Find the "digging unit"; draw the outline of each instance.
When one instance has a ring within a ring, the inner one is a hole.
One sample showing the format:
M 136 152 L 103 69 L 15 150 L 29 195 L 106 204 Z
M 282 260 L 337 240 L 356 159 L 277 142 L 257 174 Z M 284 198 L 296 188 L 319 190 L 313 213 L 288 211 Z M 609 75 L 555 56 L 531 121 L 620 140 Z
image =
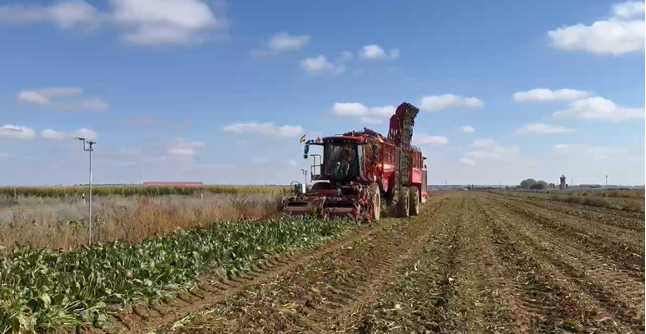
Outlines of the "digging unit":
M 310 174 L 313 185 L 304 191 L 301 185 L 294 187 L 294 194 L 285 198 L 283 211 L 289 215 L 316 215 L 323 218 L 348 218 L 353 220 L 366 222 L 379 220 L 383 207 L 397 217 L 406 217 L 419 214 L 420 203 L 425 203 L 427 196 L 427 171 L 421 149 L 411 145 L 414 121 L 420 109 L 408 103 L 402 103 L 391 118 L 387 137 L 367 128 L 321 139 L 305 141 L 304 158 L 313 157 L 314 161 Z M 323 146 L 323 156 L 308 153 L 311 145 Z

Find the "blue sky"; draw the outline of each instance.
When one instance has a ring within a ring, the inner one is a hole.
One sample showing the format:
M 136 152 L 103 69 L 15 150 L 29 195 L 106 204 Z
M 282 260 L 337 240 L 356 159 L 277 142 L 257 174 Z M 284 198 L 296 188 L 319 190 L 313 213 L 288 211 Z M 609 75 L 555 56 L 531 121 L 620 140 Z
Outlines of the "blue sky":
M 102 1 L 0 1 L 0 176 L 0 184 L 72 184 L 86 181 L 87 156 L 72 135 L 97 136 L 94 182 L 197 181 L 208 183 L 285 183 L 303 178 L 299 169 L 309 165 L 302 158 L 301 135 L 334 134 L 367 126 L 386 134 L 388 116 L 403 100 L 422 108 L 415 127 L 415 141 L 428 157 L 429 183 L 516 184 L 528 176 L 556 182 L 562 173 L 578 183 L 602 183 L 607 173 L 611 183 L 644 184 L 644 3 L 596 1 L 431 1 L 403 2 L 289 1 L 110 0 Z

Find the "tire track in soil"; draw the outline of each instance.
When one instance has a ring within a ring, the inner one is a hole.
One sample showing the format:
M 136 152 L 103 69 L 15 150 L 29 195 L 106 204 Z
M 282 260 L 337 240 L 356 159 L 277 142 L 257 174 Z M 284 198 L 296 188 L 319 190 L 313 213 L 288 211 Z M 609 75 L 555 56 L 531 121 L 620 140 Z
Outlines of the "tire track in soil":
M 627 217 L 619 215 L 615 212 L 605 212 L 594 207 L 590 208 L 583 206 L 577 206 L 567 203 L 515 196 L 505 196 L 505 199 L 512 200 L 527 204 L 561 214 L 565 214 L 574 217 L 588 221 L 600 222 L 606 225 L 610 225 L 636 232 L 641 233 L 643 240 L 644 230 L 644 217 Z
M 520 243 L 532 249 L 528 253 L 538 261 L 545 261 L 555 268 L 547 268 L 550 277 L 557 288 L 563 290 L 563 296 L 575 296 L 569 300 L 579 308 L 579 321 L 591 331 L 603 327 L 604 332 L 613 332 L 624 333 L 631 332 L 644 333 L 644 317 L 643 308 L 644 284 L 631 279 L 624 274 L 607 270 L 601 265 L 580 251 L 577 257 L 569 256 L 575 249 L 566 250 L 567 244 L 550 248 L 545 246 L 556 239 L 532 229 L 530 222 L 525 221 L 522 225 L 523 218 L 508 210 L 499 203 L 488 203 L 486 207 L 493 208 L 498 212 L 505 212 L 497 215 L 497 222 L 505 225 L 506 230 L 513 230 L 522 231 L 516 235 Z M 588 268 L 597 268 L 598 274 L 591 274 Z M 619 320 L 618 325 L 612 318 Z M 617 285 L 617 279 L 622 283 Z
M 265 261 L 252 266 L 252 270 L 230 279 L 223 279 L 206 274 L 200 278 L 195 287 L 191 289 L 179 291 L 176 298 L 163 298 L 161 303 L 151 306 L 138 304 L 126 306 L 123 310 L 115 308 L 109 313 L 113 319 L 103 328 L 85 328 L 80 331 L 87 333 L 140 333 L 172 323 L 179 321 L 225 300 L 241 292 L 247 287 L 267 283 L 286 272 L 305 265 L 358 241 L 362 240 L 402 222 L 396 219 L 384 219 L 384 221 L 359 231 L 345 238 L 317 246 L 305 252 L 292 254 L 279 254 L 267 257 Z M 441 195 L 430 199 L 423 208 L 423 212 L 433 212 L 441 208 L 446 198 Z
M 438 222 L 431 238 L 427 239 L 425 248 L 410 260 L 408 264 L 396 270 L 399 277 L 403 276 L 405 285 L 407 277 L 416 280 L 422 275 L 427 276 L 429 284 L 418 287 L 407 297 L 413 300 L 402 299 L 402 294 L 397 291 L 385 291 L 376 303 L 370 307 L 366 307 L 363 313 L 368 313 L 372 308 L 372 314 L 364 315 L 359 319 L 345 324 L 345 330 L 355 330 L 361 333 L 371 333 L 383 331 L 388 333 L 413 331 L 422 332 L 426 330 L 437 330 L 441 328 L 451 328 L 456 327 L 448 315 L 451 311 L 453 302 L 452 297 L 455 293 L 453 284 L 456 259 L 456 255 L 459 251 L 461 241 L 456 232 L 459 228 L 460 222 L 458 213 L 454 211 L 445 216 L 442 221 Z M 431 260 L 439 266 L 428 268 L 429 262 L 420 263 L 419 258 L 430 259 L 429 254 L 435 255 Z M 423 294 L 430 303 L 423 304 L 418 300 L 414 300 L 417 294 Z M 411 313 L 418 315 L 418 318 L 401 316 L 407 309 L 411 309 Z M 441 247 L 427 247 L 432 243 Z M 409 286 L 399 288 L 412 290 Z
M 441 221 L 444 213 L 458 207 L 454 200 L 449 200 L 446 205 L 438 204 L 435 210 L 423 210 L 421 215 L 383 229 L 367 238 L 358 240 L 305 265 L 298 266 L 289 272 L 283 274 L 273 281 L 251 287 L 217 305 L 207 312 L 195 315 L 194 319 L 175 327 L 183 333 L 216 332 L 220 333 L 283 332 L 293 331 L 300 332 L 333 332 L 345 327 L 365 306 L 375 302 L 379 293 L 387 283 L 391 281 L 398 265 L 418 251 L 432 232 L 432 222 Z M 166 325 L 165 330 L 171 329 Z
M 518 331 L 524 333 L 561 333 L 565 330 L 576 331 L 581 326 L 576 320 L 588 318 L 582 317 L 585 313 L 573 296 L 562 289 L 550 274 L 522 243 L 516 240 L 517 236 L 514 229 L 502 223 L 500 212 L 488 203 L 479 205 L 486 217 L 486 223 L 491 230 L 491 244 L 497 259 L 504 269 L 503 271 L 511 290 L 511 300 L 512 310 Z M 592 328 L 593 324 L 588 321 L 583 321 L 583 326 Z
M 643 277 L 644 269 L 644 252 L 643 243 L 639 244 L 636 236 L 632 237 L 628 236 L 622 240 L 620 236 L 612 235 L 596 230 L 594 226 L 584 221 L 569 219 L 563 215 L 553 214 L 537 208 L 531 210 L 516 203 L 511 203 L 508 201 L 497 200 L 505 209 L 514 212 L 546 229 L 553 231 L 555 235 L 567 236 L 571 240 L 578 243 L 588 251 L 602 255 L 621 265 L 625 269 L 638 277 Z
M 466 194 L 456 195 L 466 199 L 459 206 L 461 210 L 440 222 L 422 251 L 398 269 L 397 278 L 391 287 L 385 290 L 379 301 L 363 314 L 355 326 L 347 326 L 348 331 L 356 329 L 359 333 L 400 333 L 421 332 L 490 333 L 516 333 L 511 327 L 512 319 L 509 305 L 502 291 L 504 287 L 500 268 L 491 257 L 491 252 L 485 253 L 485 239 L 481 227 L 482 213 L 477 211 L 472 196 Z

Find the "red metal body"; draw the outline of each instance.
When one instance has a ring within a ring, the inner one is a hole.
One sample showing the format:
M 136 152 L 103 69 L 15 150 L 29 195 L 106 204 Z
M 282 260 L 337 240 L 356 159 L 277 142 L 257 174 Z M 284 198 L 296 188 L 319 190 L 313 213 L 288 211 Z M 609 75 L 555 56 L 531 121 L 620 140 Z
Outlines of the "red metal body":
M 377 217 L 373 203 L 374 199 L 374 190 L 379 191 L 379 200 L 392 198 L 392 187 L 397 176 L 398 160 L 397 150 L 401 143 L 399 143 L 402 111 L 407 104 L 402 104 L 391 118 L 388 138 L 366 127 L 361 131 L 351 131 L 338 136 L 325 137 L 319 142 L 308 142 L 308 144 L 324 146 L 324 157 L 329 157 L 329 151 L 337 145 L 356 145 L 356 157 L 358 161 L 358 172 L 351 177 L 341 180 L 325 172 L 327 160 L 316 154 L 310 173 L 312 181 L 317 181 L 307 193 L 291 199 L 286 203 L 285 212 L 291 215 L 310 215 L 315 208 L 318 215 L 326 217 L 336 217 L 349 218 L 355 220 L 370 221 L 372 217 Z M 426 183 L 427 177 L 427 171 L 420 148 L 410 145 L 403 148 L 409 150 L 407 167 L 409 165 L 408 180 L 402 181 L 408 189 L 413 187 L 418 189 L 417 194 L 419 203 L 424 203 L 428 196 Z M 316 156 L 320 158 L 316 164 Z
M 395 141 L 385 138 L 380 134 L 368 128 L 364 128 L 364 130 L 359 132 L 354 131 L 343 134 L 343 136 L 327 137 L 323 138 L 323 142 L 329 141 L 348 140 L 352 140 L 362 143 L 376 142 L 379 153 L 376 160 L 369 150 L 364 149 L 360 176 L 356 180 L 357 183 L 368 185 L 373 182 L 379 183 L 383 192 L 388 192 L 390 184 L 394 184 L 394 172 L 396 167 L 395 154 L 397 147 Z M 423 197 L 427 197 L 427 190 L 425 184 L 425 175 L 427 171 L 422 154 L 421 149 L 415 146 L 410 146 L 411 168 L 410 173 L 411 177 L 409 181 L 412 186 L 419 187 L 420 193 Z M 329 180 L 329 177 L 320 174 L 321 165 L 311 165 L 311 181 Z

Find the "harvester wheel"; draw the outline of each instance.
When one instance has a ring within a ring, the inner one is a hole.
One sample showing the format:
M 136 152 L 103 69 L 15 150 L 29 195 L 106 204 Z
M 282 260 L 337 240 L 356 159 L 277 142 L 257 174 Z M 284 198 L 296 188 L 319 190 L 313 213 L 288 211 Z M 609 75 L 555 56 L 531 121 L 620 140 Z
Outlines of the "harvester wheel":
M 410 199 L 409 192 L 408 188 L 402 186 L 401 190 L 398 203 L 397 204 L 398 208 L 398 212 L 397 216 L 401 218 L 405 218 L 409 217 L 410 213 Z
M 410 214 L 411 216 L 415 216 L 419 215 L 420 209 L 420 204 L 419 189 L 416 187 L 411 187 L 409 192 L 410 194 L 409 198 L 410 202 Z
M 378 185 L 379 184 L 373 183 L 369 186 L 369 188 L 373 195 L 372 196 L 372 208 L 373 214 L 371 218 L 376 222 L 380 220 L 381 208 L 381 198 L 380 189 Z

